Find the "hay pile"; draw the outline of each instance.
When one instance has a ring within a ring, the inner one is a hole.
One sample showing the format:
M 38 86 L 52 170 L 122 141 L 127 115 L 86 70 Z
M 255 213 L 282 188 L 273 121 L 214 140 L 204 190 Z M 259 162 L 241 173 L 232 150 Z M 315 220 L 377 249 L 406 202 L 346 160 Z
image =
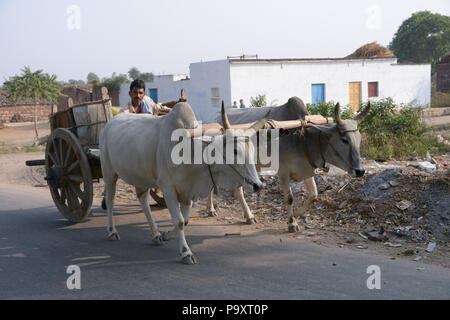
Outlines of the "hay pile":
M 392 51 L 391 51 L 387 48 L 380 45 L 376 42 L 372 42 L 364 45 L 358 49 L 353 53 L 352 54 L 345 57 L 346 58 L 395 58 L 395 56 Z

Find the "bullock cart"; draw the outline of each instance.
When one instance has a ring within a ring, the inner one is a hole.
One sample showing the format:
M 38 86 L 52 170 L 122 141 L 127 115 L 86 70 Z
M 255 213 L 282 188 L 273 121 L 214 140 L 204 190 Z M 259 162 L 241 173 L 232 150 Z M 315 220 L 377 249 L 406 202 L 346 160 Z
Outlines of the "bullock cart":
M 44 165 L 46 170 L 46 179 L 55 205 L 64 217 L 71 221 L 76 222 L 83 220 L 90 211 L 93 199 L 93 180 L 98 182 L 102 175 L 99 154 L 99 137 L 100 131 L 112 116 L 112 108 L 110 99 L 105 99 L 75 105 L 66 110 L 55 113 L 50 118 L 50 124 L 51 132 L 47 142 L 45 153 L 45 159 L 27 161 L 26 166 Z
M 50 117 L 51 132 L 47 142 L 44 160 L 32 160 L 26 161 L 26 166 L 34 166 L 45 165 L 46 179 L 55 205 L 64 217 L 73 222 L 82 221 L 90 212 L 93 200 L 93 182 L 98 182 L 102 177 L 99 144 L 99 135 L 101 130 L 112 116 L 112 108 L 110 99 L 86 102 L 56 113 Z M 305 120 L 283 121 L 269 120 L 265 128 L 280 128 L 289 129 L 318 124 L 332 123 L 332 119 L 315 116 L 306 116 Z M 205 131 L 209 135 L 218 135 L 224 133 L 224 128 L 218 123 L 204 125 L 202 132 L 192 131 L 191 136 L 202 135 Z M 157 194 L 157 189 L 152 189 L 149 193 L 160 206 L 165 206 L 165 200 Z M 254 123 L 247 124 L 231 125 L 231 129 L 247 129 Z M 103 199 L 102 208 L 106 209 Z

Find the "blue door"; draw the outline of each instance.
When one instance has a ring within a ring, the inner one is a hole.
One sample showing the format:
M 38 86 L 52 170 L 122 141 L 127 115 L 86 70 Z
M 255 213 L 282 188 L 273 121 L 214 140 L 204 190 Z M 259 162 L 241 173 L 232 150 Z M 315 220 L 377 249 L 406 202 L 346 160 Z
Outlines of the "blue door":
M 149 89 L 150 91 L 150 97 L 156 104 L 158 101 L 158 89 L 156 88 L 152 88 L 154 89 Z
M 323 84 L 312 84 L 312 104 L 316 104 L 325 101 L 325 84 L 321 83 Z

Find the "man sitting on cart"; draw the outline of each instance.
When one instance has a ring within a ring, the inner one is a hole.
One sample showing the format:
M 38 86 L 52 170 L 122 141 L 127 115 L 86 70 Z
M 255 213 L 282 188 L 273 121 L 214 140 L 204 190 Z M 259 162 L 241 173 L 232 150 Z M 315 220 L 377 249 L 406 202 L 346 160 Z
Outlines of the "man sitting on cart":
M 126 108 L 130 113 L 146 113 L 156 115 L 163 115 L 167 114 L 176 103 L 181 102 L 186 102 L 185 92 L 183 88 L 180 99 L 176 101 L 172 101 L 164 103 L 156 103 L 149 97 L 145 93 L 146 87 L 144 81 L 139 79 L 135 79 L 131 84 L 129 93 L 131 100 L 127 105 Z

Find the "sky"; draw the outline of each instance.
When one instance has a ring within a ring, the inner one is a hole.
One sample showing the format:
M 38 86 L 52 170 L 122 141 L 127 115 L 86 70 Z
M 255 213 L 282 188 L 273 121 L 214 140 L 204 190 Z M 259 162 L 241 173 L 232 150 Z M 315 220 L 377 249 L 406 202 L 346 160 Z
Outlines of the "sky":
M 32 70 L 41 69 L 50 74 L 56 74 L 59 80 L 79 79 L 86 80 L 88 72 L 95 72 L 100 78 L 109 77 L 113 72 L 126 74 L 131 67 L 136 67 L 142 72 L 152 72 L 156 75 L 189 73 L 189 64 L 194 62 L 226 59 L 227 56 L 234 56 L 258 54 L 258 58 L 306 58 L 343 57 L 350 54 L 364 44 L 374 41 L 387 46 L 403 21 L 410 17 L 414 12 L 425 10 L 450 16 L 450 0 L 347 0 L 335 1 L 319 0 L 313 1 L 291 0 L 35 0 L 0 0 L 0 84 L 12 76 L 20 73 L 23 66 L 30 66 Z

